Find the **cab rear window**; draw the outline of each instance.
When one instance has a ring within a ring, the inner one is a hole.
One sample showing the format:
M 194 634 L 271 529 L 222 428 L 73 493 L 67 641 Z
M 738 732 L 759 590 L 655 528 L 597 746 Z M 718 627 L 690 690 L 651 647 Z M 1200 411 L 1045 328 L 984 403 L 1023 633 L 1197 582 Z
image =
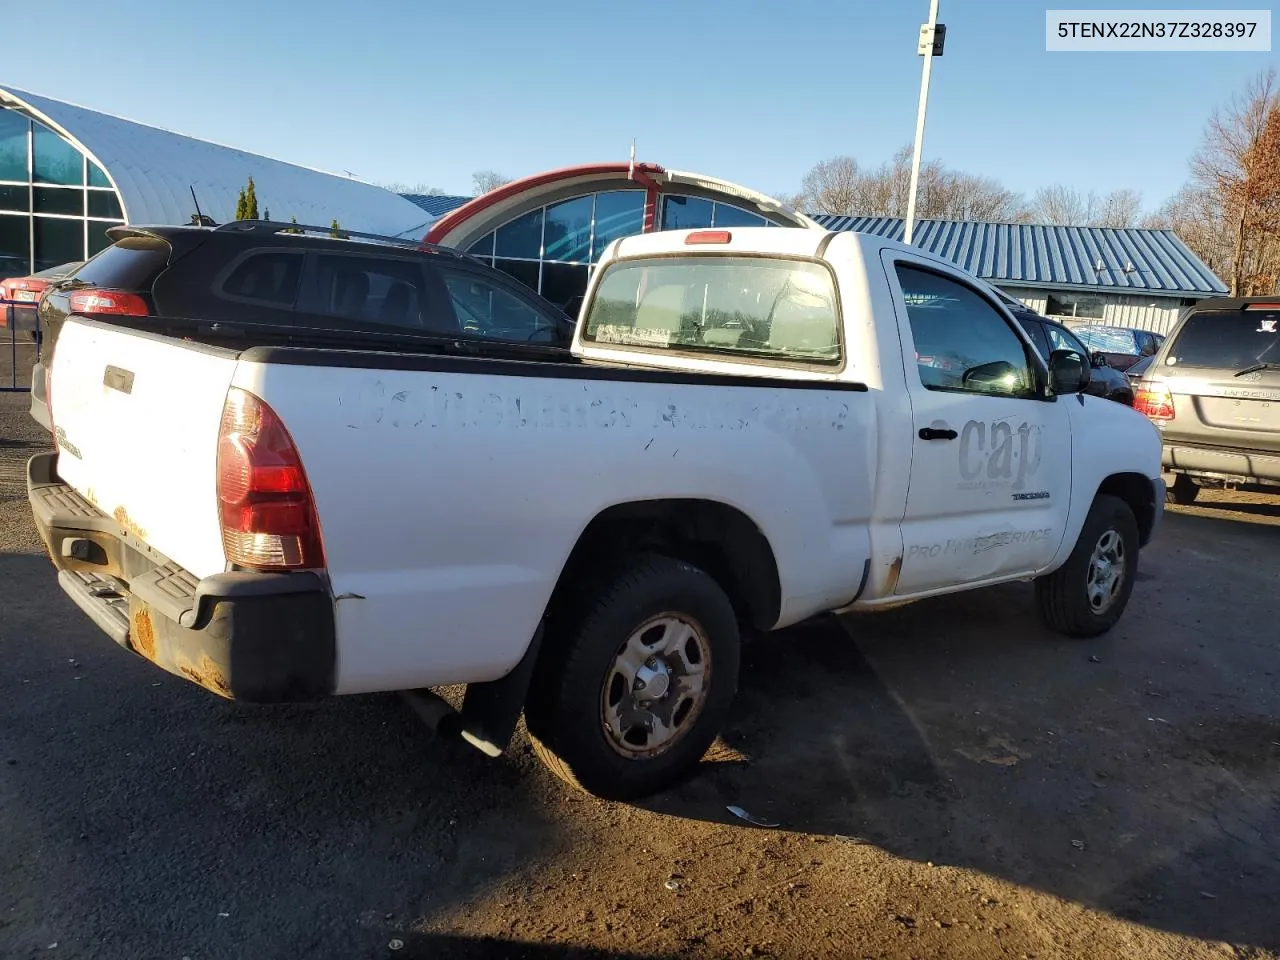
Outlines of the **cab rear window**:
M 1194 313 L 1187 318 L 1165 355 L 1164 365 L 1209 368 L 1237 371 L 1262 363 L 1280 363 L 1280 311 L 1235 310 L 1231 311 L 1209 311 Z
M 589 305 L 583 335 L 585 341 L 649 349 L 716 354 L 735 359 L 764 359 L 815 364 L 837 364 L 841 361 L 840 323 L 834 279 L 826 265 L 808 260 L 724 256 L 666 257 L 618 261 L 607 267 Z

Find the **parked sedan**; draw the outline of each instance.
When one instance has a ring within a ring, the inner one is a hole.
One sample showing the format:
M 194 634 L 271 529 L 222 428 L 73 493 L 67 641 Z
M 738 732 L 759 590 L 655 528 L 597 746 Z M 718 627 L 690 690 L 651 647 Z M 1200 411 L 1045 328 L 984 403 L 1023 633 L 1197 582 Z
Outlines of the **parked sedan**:
M 0 281 L 0 326 L 13 331 L 26 331 L 34 341 L 39 337 L 38 306 L 41 296 L 49 286 L 72 275 L 83 266 L 82 260 L 63 264 L 23 277 L 14 277 Z
M 1082 356 L 1090 358 L 1091 377 L 1085 392 L 1116 402 L 1132 406 L 1134 395 L 1130 382 L 1123 372 L 1112 367 L 1104 353 L 1093 352 L 1064 325 L 1037 313 L 1019 302 L 1009 299 L 1005 302 L 1015 317 L 1034 342 L 1043 357 L 1047 358 L 1053 350 L 1062 349 L 1074 350 Z
M 1091 323 L 1072 324 L 1071 329 L 1091 350 L 1102 354 L 1113 368 L 1123 372 L 1143 358 L 1154 355 L 1164 341 L 1164 336 L 1144 330 Z

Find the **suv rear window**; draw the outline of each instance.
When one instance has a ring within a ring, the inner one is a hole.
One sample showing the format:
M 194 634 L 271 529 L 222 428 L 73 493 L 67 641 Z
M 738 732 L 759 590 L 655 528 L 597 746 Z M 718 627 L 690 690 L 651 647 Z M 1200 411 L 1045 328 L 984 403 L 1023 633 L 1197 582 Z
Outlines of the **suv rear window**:
M 172 251 L 168 243 L 160 239 L 147 237 L 125 237 L 87 261 L 75 275 L 76 280 L 97 286 L 149 292 L 154 281 L 167 265 Z
M 1073 331 L 1077 337 L 1093 351 L 1118 354 L 1139 355 L 1141 351 L 1134 331 L 1127 329 L 1085 325 L 1075 327 Z
M 1280 311 L 1237 310 L 1233 311 L 1204 311 L 1188 316 L 1165 356 L 1164 363 L 1169 365 L 1216 368 L 1238 371 L 1262 362 L 1280 363 Z
M 593 342 L 657 349 L 714 353 L 740 359 L 761 358 L 828 364 L 840 362 L 839 317 L 833 276 L 827 267 L 817 262 L 772 258 L 718 255 L 713 256 L 626 260 L 609 265 L 594 294 L 587 316 L 583 338 Z

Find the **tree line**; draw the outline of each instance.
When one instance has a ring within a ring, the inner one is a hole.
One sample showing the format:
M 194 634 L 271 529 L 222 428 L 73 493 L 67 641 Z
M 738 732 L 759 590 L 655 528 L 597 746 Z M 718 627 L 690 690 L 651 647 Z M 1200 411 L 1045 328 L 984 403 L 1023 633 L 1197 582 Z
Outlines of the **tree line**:
M 1172 229 L 1216 274 L 1226 280 L 1233 296 L 1266 295 L 1280 292 L 1280 89 L 1273 69 L 1255 76 L 1230 102 L 1211 113 L 1200 144 L 1190 160 L 1190 180 L 1154 212 L 1144 215 L 1141 193 L 1127 188 L 1100 195 L 1059 184 L 1037 190 L 1029 199 L 991 178 L 952 169 L 937 159 L 922 164 L 919 177 L 916 218 L 1036 223 L 1078 226 Z M 910 180 L 911 145 L 901 147 L 888 162 L 872 167 L 863 166 L 853 156 L 839 156 L 818 163 L 804 175 L 799 194 L 779 197 L 798 210 L 844 215 L 905 217 Z

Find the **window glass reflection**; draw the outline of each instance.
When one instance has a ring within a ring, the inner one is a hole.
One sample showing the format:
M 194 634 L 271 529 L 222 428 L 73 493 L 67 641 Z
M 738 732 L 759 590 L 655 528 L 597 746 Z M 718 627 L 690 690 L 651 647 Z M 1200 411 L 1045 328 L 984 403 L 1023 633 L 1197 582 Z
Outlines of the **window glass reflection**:
M 542 208 L 530 212 L 501 227 L 496 231 L 495 252 L 498 257 L 512 257 L 538 259 L 541 253 L 543 213 Z
M 664 197 L 663 206 L 662 229 L 668 230 L 710 227 L 713 221 L 713 205 L 711 201 L 695 197 L 669 195 Z
M 717 227 L 754 226 L 764 226 L 767 222 L 764 217 L 728 204 L 716 202 L 714 206 L 713 219 L 713 226 Z
M 535 291 L 539 289 L 539 263 L 535 261 L 509 260 L 499 258 L 494 260 L 494 266 L 510 275 Z
M 7 109 L 0 109 L 0 180 L 21 181 L 26 182 L 28 178 L 28 139 L 29 121 L 18 113 Z
M 36 186 L 33 190 L 33 212 L 77 216 L 84 216 L 84 190 Z
M 10 216 L 0 215 L 0 278 L 26 275 L 30 273 L 29 218 L 25 216 Z
M 29 190 L 28 186 L 6 185 L 0 185 L 0 210 L 20 212 L 24 213 L 29 212 L 30 203 Z
M 89 173 L 88 180 L 90 186 L 103 187 L 110 187 L 112 186 L 104 171 L 92 160 L 88 159 L 87 161 Z
M 469 248 L 468 252 L 474 255 L 487 258 L 492 257 L 494 249 L 494 233 L 491 232 L 476 242 Z
M 88 202 L 88 215 L 92 217 L 118 219 L 123 217 L 123 212 L 117 196 L 114 191 L 110 192 L 89 191 L 87 196 Z
M 36 124 L 33 143 L 33 179 L 37 182 L 80 186 L 84 183 L 82 154 L 56 134 Z
M 34 271 L 45 270 L 65 263 L 84 259 L 84 238 L 85 222 L 79 218 L 74 220 L 43 217 L 34 217 Z
M 585 262 L 589 259 L 594 198 L 588 195 L 563 202 L 547 208 L 542 258 L 549 261 L 568 262 Z
M 592 246 L 592 261 L 598 260 L 610 242 L 615 239 L 639 234 L 643 231 L 645 195 L 641 190 L 601 192 L 595 196 L 595 213 L 594 236 Z

